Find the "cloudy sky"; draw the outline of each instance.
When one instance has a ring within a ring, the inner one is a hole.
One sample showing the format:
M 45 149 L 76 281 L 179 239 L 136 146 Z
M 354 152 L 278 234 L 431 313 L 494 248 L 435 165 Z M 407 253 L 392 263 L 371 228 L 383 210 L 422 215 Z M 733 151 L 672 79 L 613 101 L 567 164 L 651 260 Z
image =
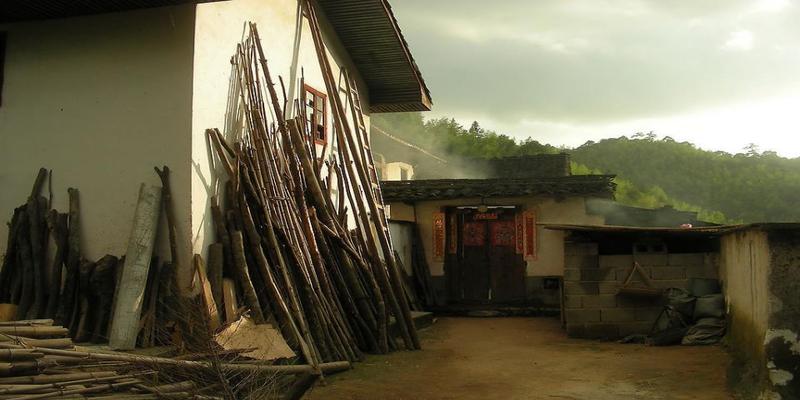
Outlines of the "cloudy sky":
M 529 137 L 551 144 L 577 146 L 589 140 L 653 131 L 658 135 L 691 141 L 706 149 L 738 152 L 750 142 L 785 156 L 800 157 L 800 0 L 498 0 L 394 0 L 391 4 L 432 93 L 435 108 L 427 117 L 451 116 L 466 125 L 477 119 L 482 126 L 519 138 Z

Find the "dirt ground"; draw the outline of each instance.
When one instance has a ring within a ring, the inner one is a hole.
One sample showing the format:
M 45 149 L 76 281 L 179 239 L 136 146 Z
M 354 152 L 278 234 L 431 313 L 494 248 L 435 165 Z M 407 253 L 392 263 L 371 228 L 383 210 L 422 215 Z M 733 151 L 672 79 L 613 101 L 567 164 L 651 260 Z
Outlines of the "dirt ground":
M 327 385 L 316 388 L 308 395 L 309 399 L 545 399 L 551 400 L 672 399 L 696 399 L 711 400 L 732 398 L 726 386 L 726 369 L 730 359 L 720 346 L 694 347 L 648 347 L 641 345 L 571 339 L 566 338 L 556 319 L 544 318 L 439 318 L 433 326 L 420 332 L 424 351 L 398 352 L 384 356 L 370 356 L 353 370 L 327 378 Z

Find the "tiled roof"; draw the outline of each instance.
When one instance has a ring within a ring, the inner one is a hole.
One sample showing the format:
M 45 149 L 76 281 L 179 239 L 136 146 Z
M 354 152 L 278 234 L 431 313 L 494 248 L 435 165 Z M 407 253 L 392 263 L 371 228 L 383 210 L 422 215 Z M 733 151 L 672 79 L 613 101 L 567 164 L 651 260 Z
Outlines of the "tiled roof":
M 573 196 L 607 198 L 612 198 L 616 186 L 611 175 L 581 175 L 563 177 L 507 179 L 502 178 L 492 179 L 447 179 L 425 180 L 395 181 L 383 181 L 381 185 L 384 201 L 388 202 L 397 201 L 408 201 L 439 200 L 463 198 L 475 198 L 541 196 L 566 197 Z

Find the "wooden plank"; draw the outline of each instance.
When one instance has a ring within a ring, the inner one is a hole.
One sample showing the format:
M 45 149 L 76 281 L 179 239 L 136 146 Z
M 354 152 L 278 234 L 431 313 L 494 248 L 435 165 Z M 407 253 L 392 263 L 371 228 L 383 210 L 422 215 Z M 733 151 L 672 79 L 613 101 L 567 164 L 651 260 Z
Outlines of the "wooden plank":
M 195 271 L 195 280 L 192 286 L 199 285 L 201 296 L 208 320 L 209 328 L 212 332 L 219 328 L 221 324 L 220 317 L 212 291 L 210 283 L 208 279 L 206 266 L 200 254 L 195 254 L 193 260 Z
M 132 350 L 135 346 L 143 302 L 143 298 L 151 261 L 161 206 L 161 188 L 153 186 L 142 184 L 139 191 L 139 195 L 129 242 L 118 290 L 118 294 L 109 335 L 109 344 L 112 349 L 125 350 Z
M 226 278 L 223 281 L 223 299 L 225 315 L 225 323 L 234 323 L 238 318 L 238 304 L 236 296 L 236 290 L 235 283 L 232 279 Z

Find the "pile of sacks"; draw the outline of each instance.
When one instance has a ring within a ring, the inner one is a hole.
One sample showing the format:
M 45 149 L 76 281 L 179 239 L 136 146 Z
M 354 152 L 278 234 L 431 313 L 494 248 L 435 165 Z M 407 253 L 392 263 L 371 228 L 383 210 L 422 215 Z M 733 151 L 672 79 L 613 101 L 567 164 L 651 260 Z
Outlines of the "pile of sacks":
M 650 335 L 632 335 L 625 338 L 620 342 L 627 343 L 643 343 L 659 346 L 682 344 L 687 345 L 708 345 L 718 343 L 723 337 L 726 331 L 725 304 L 724 298 L 718 281 L 714 279 L 690 279 L 689 290 L 678 288 L 670 288 L 665 291 L 666 305 L 654 325 Z

